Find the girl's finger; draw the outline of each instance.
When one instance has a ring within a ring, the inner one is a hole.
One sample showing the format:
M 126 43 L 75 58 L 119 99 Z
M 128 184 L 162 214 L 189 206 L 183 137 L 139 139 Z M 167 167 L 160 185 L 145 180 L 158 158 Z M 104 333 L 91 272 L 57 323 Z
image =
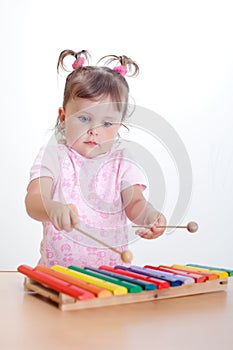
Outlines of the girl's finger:
M 135 234 L 140 236 L 148 232 L 149 231 L 151 231 L 145 228 L 141 228 L 137 230 L 136 229 Z
M 73 204 L 71 203 L 67 205 L 69 206 L 69 207 L 76 216 L 78 216 L 79 215 L 78 210 L 76 206 Z
M 145 229 L 140 229 L 136 231 L 136 234 L 143 238 L 147 238 L 148 239 L 153 238 L 153 232 L 152 234 L 151 230 Z
M 70 215 L 72 227 L 74 227 L 74 228 L 78 226 L 79 224 L 79 218 L 77 214 L 72 211 L 71 210 L 71 214 Z

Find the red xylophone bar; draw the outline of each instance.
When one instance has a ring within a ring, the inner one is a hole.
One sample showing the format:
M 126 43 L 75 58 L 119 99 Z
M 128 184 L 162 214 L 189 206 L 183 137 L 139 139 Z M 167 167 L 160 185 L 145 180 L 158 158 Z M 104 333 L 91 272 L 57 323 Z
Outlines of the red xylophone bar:
M 94 294 L 88 291 L 82 289 L 76 286 L 59 279 L 53 276 L 49 275 L 44 272 L 37 270 L 36 269 L 26 265 L 21 265 L 18 267 L 18 271 L 24 274 L 30 278 L 40 283 L 44 284 L 53 289 L 57 291 L 68 295 L 75 298 L 75 299 L 84 300 L 96 298 Z

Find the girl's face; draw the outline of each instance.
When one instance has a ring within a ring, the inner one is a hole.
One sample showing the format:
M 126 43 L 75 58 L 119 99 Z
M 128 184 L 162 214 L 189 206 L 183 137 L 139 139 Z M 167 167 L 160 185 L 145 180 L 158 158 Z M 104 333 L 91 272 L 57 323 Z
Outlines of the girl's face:
M 97 100 L 92 100 L 80 98 L 77 98 L 68 102 L 65 109 L 59 107 L 59 115 L 61 127 L 65 128 L 66 144 L 83 156 L 89 158 L 93 158 L 110 150 L 117 136 L 119 128 L 120 128 L 122 119 L 122 113 L 117 110 L 117 106 L 113 103 L 109 97 L 107 97 Z

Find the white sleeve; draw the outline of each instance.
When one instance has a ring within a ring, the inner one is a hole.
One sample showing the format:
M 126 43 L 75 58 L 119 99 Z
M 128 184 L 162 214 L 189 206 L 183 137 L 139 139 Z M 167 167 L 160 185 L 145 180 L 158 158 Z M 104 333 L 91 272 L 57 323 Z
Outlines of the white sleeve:
M 41 147 L 41 148 L 38 154 L 35 159 L 30 171 L 30 181 L 37 178 L 42 177 L 51 177 L 55 183 L 59 175 L 60 169 L 59 159 L 58 154 L 58 150 L 57 146 L 53 145 L 48 145 Z
M 128 152 L 126 154 L 124 151 L 124 155 L 121 164 L 121 191 L 127 188 L 128 187 L 135 185 L 139 185 L 143 191 L 147 188 L 148 184 L 147 178 L 145 173 L 142 168 L 132 157 Z

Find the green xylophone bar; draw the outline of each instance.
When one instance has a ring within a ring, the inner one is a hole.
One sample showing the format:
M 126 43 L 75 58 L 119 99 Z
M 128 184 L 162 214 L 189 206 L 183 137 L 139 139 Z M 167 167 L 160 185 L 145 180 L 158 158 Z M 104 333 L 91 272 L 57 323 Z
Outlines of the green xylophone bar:
M 120 286 L 125 287 L 128 291 L 128 293 L 138 293 L 142 291 L 142 287 L 138 285 L 128 282 L 118 279 L 120 278 L 115 278 L 107 276 L 105 274 L 98 272 L 95 271 L 95 272 L 92 271 L 87 268 L 81 268 L 74 266 L 69 266 L 69 269 L 82 273 L 86 274 L 90 276 L 95 277 L 108 282 L 113 283 Z

